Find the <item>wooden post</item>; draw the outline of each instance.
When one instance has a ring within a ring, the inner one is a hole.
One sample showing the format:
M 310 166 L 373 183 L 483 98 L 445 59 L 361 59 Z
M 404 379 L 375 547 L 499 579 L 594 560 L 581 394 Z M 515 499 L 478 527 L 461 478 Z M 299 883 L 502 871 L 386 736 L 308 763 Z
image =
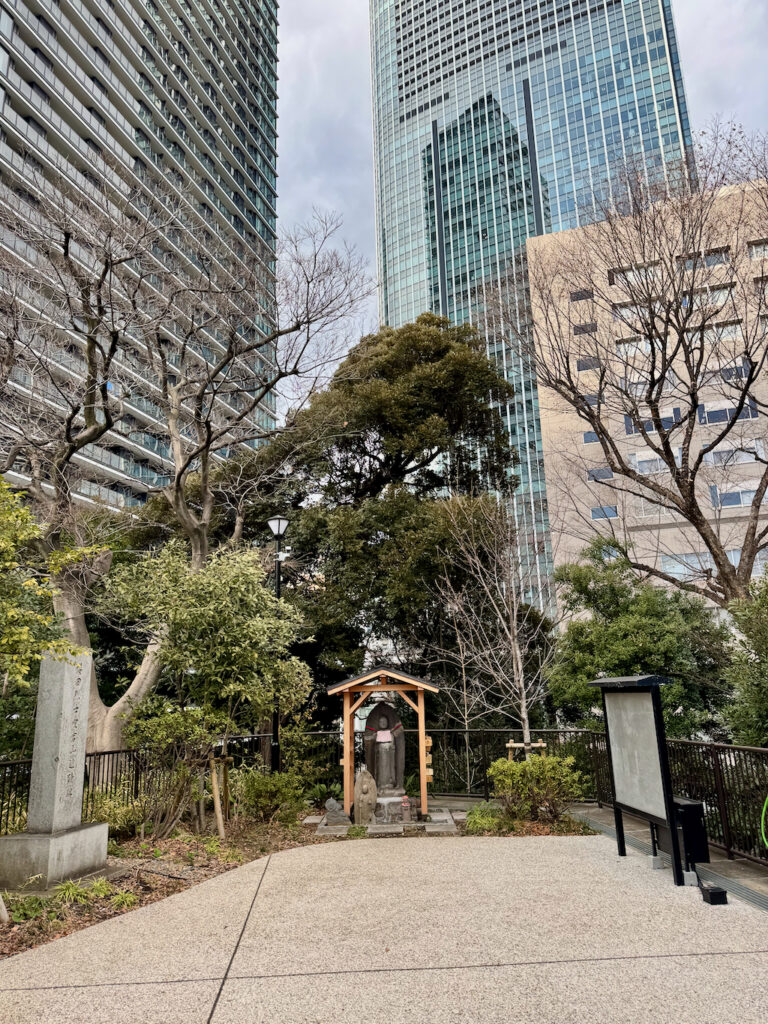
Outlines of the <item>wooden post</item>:
M 419 741 L 419 763 L 420 793 L 421 811 L 422 815 L 428 815 L 427 776 L 426 751 L 425 710 L 424 692 L 423 689 L 418 689 L 418 719 Z
M 343 695 L 344 706 L 343 711 L 343 747 L 344 751 L 343 770 L 344 810 L 348 815 L 351 809 L 354 784 L 354 752 L 353 715 L 351 711 L 352 694 L 346 690 Z

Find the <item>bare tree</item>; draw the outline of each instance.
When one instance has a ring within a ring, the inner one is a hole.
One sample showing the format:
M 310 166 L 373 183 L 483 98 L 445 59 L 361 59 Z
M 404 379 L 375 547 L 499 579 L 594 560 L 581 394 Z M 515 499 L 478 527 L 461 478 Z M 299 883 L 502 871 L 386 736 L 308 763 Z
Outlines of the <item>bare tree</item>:
M 444 504 L 448 528 L 456 552 L 454 561 L 439 583 L 438 593 L 450 619 L 454 634 L 449 643 L 433 645 L 433 656 L 454 668 L 443 689 L 457 718 L 467 730 L 477 719 L 495 713 L 516 723 L 522 730 L 527 756 L 530 752 L 532 711 L 543 702 L 547 692 L 546 669 L 554 653 L 549 635 L 554 624 L 534 606 L 535 589 L 523 562 L 514 521 L 507 507 L 493 496 L 477 498 L 452 498 Z
M 528 298 L 518 286 L 516 313 L 499 308 L 491 317 L 494 331 L 522 354 L 539 383 L 544 431 L 549 434 L 548 492 L 557 491 L 572 511 L 564 517 L 572 534 L 585 526 L 609 534 L 639 572 L 724 605 L 748 596 L 750 579 L 768 546 L 768 517 L 764 504 L 768 487 L 768 454 L 763 443 L 768 397 L 766 307 L 768 212 L 765 182 L 744 181 L 744 168 L 751 158 L 739 134 L 718 129 L 697 156 L 695 182 L 684 166 L 662 182 L 626 168 L 626 196 L 602 208 L 602 221 L 581 229 L 537 240 L 528 248 Z M 671 531 L 644 530 L 655 516 L 676 528 Z M 693 560 L 680 550 L 686 537 L 702 552 Z M 733 479 L 740 488 L 738 515 L 730 510 Z M 557 437 L 553 425 L 565 414 L 570 417 Z M 665 560 L 658 557 L 668 535 L 672 538 Z
M 216 490 L 216 470 L 234 453 L 275 435 L 275 414 L 282 404 L 297 410 L 346 345 L 360 300 L 370 289 L 363 261 L 354 250 L 336 244 L 339 218 L 321 214 L 280 240 L 276 267 L 269 251 L 246 248 L 237 235 L 222 236 L 171 182 L 146 179 L 139 188 L 92 184 L 87 195 L 65 180 L 50 181 L 31 173 L 25 181 L 3 185 L 0 207 L 0 304 L 2 469 L 27 490 L 40 522 L 47 524 L 41 547 L 57 573 L 58 605 L 76 642 L 89 645 L 85 617 L 89 591 L 109 568 L 110 560 L 85 502 L 100 493 L 88 479 L 87 461 L 110 462 L 147 443 L 161 456 L 165 470 L 141 469 L 149 488 L 165 495 L 175 522 L 189 540 L 193 565 L 201 568 L 208 556 Z M 116 705 L 103 705 L 94 672 L 91 689 L 89 747 L 100 750 L 119 745 L 122 714 L 153 688 L 161 669 L 151 643 L 131 684 Z

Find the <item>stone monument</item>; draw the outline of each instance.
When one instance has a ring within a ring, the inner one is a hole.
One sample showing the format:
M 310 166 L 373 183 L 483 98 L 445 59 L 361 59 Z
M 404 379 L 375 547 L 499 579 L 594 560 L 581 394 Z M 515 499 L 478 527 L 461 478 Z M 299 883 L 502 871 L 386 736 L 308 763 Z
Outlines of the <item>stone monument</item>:
M 364 740 L 366 767 L 373 776 L 377 787 L 376 820 L 380 822 L 397 822 L 402 820 L 402 799 L 404 792 L 405 739 L 402 724 L 394 706 L 381 702 L 374 705 L 369 713 Z
M 364 769 L 358 773 L 355 786 L 354 809 L 355 825 L 367 825 L 374 820 L 377 800 L 377 784 L 371 773 Z
M 102 869 L 107 862 L 108 824 L 82 824 L 82 807 L 91 669 L 91 655 L 85 654 L 70 660 L 44 659 L 41 663 L 26 832 L 0 838 L 0 888 L 47 888 L 67 878 L 78 877 Z

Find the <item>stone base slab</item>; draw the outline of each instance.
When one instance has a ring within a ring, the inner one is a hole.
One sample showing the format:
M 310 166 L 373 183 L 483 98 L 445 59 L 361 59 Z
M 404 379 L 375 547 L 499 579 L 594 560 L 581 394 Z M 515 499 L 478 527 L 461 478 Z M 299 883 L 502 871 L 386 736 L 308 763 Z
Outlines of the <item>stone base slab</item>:
M 108 824 L 83 825 L 66 831 L 51 834 L 19 833 L 0 838 L 0 889 L 44 890 L 66 879 L 80 877 L 97 871 L 105 867 L 107 858 Z

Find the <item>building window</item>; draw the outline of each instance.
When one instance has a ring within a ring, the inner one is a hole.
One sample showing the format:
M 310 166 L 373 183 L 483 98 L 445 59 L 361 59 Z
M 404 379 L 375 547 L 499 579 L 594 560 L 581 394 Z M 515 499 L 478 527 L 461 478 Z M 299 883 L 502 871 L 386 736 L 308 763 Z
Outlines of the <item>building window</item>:
M 592 335 L 597 333 L 597 323 L 592 322 L 586 323 L 574 325 L 573 330 L 574 335 L 576 336 L 588 334 Z
M 768 240 L 758 242 L 750 243 L 748 247 L 749 251 L 749 255 L 751 259 L 764 259 L 768 258 Z
M 597 433 L 592 431 L 587 431 L 583 433 L 583 443 L 586 444 L 597 443 L 599 440 Z
M 56 38 L 56 32 L 54 28 L 46 18 L 38 14 L 37 17 L 38 28 L 45 34 L 54 38 Z
M 594 356 L 590 356 L 586 357 L 582 357 L 577 360 L 577 371 L 579 372 L 599 369 L 600 365 L 600 361 L 598 357 Z
M 762 440 L 754 439 L 742 443 L 726 442 L 720 444 L 713 450 L 705 453 L 702 459 L 703 465 L 720 466 L 727 466 L 754 462 L 764 457 L 764 446 Z
M 736 490 L 722 491 L 715 484 L 710 487 L 710 492 L 713 508 L 718 509 L 722 508 L 745 507 L 750 507 L 755 497 L 756 491 L 754 487 Z M 766 497 L 763 502 L 766 503 Z
M 614 475 L 612 470 L 608 467 L 599 467 L 588 470 L 587 477 L 588 481 L 600 481 L 613 479 Z
M 31 91 L 36 96 L 43 102 L 48 105 L 50 105 L 50 95 L 35 82 L 33 81 L 28 83 Z
M 641 423 L 636 421 L 632 416 L 626 415 L 624 417 L 626 434 L 630 436 L 639 433 L 643 430 L 648 433 L 656 431 L 656 427 L 653 420 L 646 420 Z M 674 425 L 681 422 L 681 412 L 680 408 L 676 407 L 672 411 L 672 415 L 665 415 L 661 417 L 661 425 L 664 430 L 671 430 Z
M 45 137 L 47 133 L 45 128 L 35 118 L 30 115 L 24 116 L 24 121 L 37 133 L 42 136 Z
M 592 520 L 616 519 L 618 514 L 617 506 L 603 505 L 591 508 L 591 516 Z
M 714 408 L 704 405 L 700 405 L 697 411 L 699 424 L 716 424 L 729 422 L 734 419 L 740 420 L 753 418 L 757 418 L 758 412 L 755 399 L 750 397 L 740 412 L 735 406 L 718 407 Z
M 669 468 L 663 458 L 643 453 L 631 453 L 628 457 L 629 465 L 638 473 L 642 475 L 651 475 L 659 473 L 668 472 Z M 679 466 L 681 459 L 681 448 L 678 447 L 674 454 L 676 464 Z
M 588 300 L 592 300 L 594 297 L 593 291 L 588 289 L 583 289 L 570 292 L 570 301 L 575 302 Z

